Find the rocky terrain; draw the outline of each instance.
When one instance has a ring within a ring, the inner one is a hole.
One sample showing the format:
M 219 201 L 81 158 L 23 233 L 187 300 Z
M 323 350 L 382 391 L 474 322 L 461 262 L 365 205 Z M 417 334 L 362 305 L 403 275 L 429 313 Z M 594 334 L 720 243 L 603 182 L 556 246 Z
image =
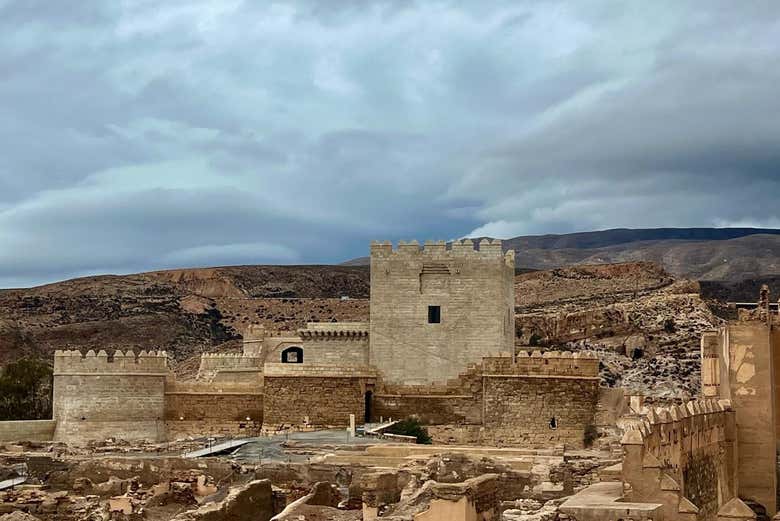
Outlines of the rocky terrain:
M 240 266 L 224 268 L 162 271 L 123 276 L 86 277 L 33 288 L 0 291 L 0 364 L 24 355 L 49 356 L 52 350 L 66 348 L 95 349 L 166 349 L 180 362 L 194 355 L 224 347 L 236 347 L 235 341 L 248 323 L 264 323 L 272 329 L 296 329 L 308 321 L 351 320 L 366 315 L 369 286 L 367 269 L 329 266 Z
M 516 280 L 516 323 L 518 340 L 523 344 L 578 350 L 586 349 L 597 351 L 602 359 L 602 378 L 605 384 L 634 389 L 655 397 L 686 399 L 696 394 L 699 387 L 699 340 L 702 332 L 715 326 L 719 320 L 701 297 L 699 284 L 692 281 L 676 280 L 655 264 L 644 262 L 607 265 L 588 265 L 517 275 Z
M 196 369 L 198 356 L 203 352 L 240 349 L 241 334 L 249 323 L 264 323 L 268 329 L 295 330 L 309 321 L 368 320 L 369 273 L 367 267 L 323 266 L 243 266 L 235 267 L 154 272 L 123 276 L 87 277 L 29 289 L 0 290 L 0 364 L 27 354 L 49 359 L 53 350 L 63 348 L 96 349 L 166 349 L 172 356 L 180 373 Z M 698 388 L 698 345 L 700 333 L 718 321 L 701 297 L 699 283 L 676 279 L 655 263 L 639 262 L 608 265 L 585 265 L 526 273 L 519 270 L 516 280 L 517 345 L 570 349 L 593 349 L 602 353 L 604 383 L 640 389 L 665 397 L 686 396 Z M 725 285 L 719 296 L 729 295 Z

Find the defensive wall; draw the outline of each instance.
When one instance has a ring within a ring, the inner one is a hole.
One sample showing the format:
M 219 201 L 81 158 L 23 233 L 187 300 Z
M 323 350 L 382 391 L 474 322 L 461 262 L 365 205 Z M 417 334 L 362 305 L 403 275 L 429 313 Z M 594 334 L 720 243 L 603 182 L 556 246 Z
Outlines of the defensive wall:
M 104 439 L 118 436 L 130 440 L 141 439 L 159 441 L 165 440 L 164 416 L 165 406 L 164 394 L 165 382 L 168 372 L 166 353 L 141 351 L 137 356 L 131 351 L 125 353 L 118 349 L 111 357 L 103 349 L 97 353 L 91 350 L 84 355 L 77 351 L 58 351 L 54 355 L 53 419 L 57 422 L 54 440 L 82 441 L 88 439 Z
M 77 443 L 93 439 L 117 437 L 130 440 L 164 441 L 186 436 L 217 435 L 253 435 L 259 432 L 263 421 L 263 398 L 261 368 L 254 367 L 256 358 L 237 355 L 203 356 L 201 362 L 201 374 L 211 373 L 211 379 L 178 382 L 168 370 L 166 352 L 142 352 L 136 355 L 131 351 L 125 353 L 120 350 L 110 356 L 105 352 L 56 351 L 55 355 L 53 420 L 56 425 L 53 439 Z
M 401 242 L 395 250 L 390 242 L 371 244 L 370 364 L 378 369 L 389 384 L 420 384 L 443 382 L 458 375 L 468 364 L 479 362 L 483 357 L 511 351 L 514 345 L 514 251 L 503 252 L 500 241 L 481 240 L 477 250 L 471 239 L 453 243 L 449 250 L 444 242 L 426 242 L 423 248 L 415 241 L 408 243 Z
M 586 429 L 594 424 L 599 389 L 598 360 L 592 353 L 536 352 L 520 352 L 514 361 L 510 356 L 484 358 L 480 364 L 471 364 L 458 376 L 443 383 L 404 385 L 385 382 L 380 371 L 365 365 L 316 365 L 305 360 L 302 364 L 266 363 L 264 367 L 264 424 L 266 429 L 331 427 L 347 425 L 351 413 L 359 421 L 375 422 L 383 419 L 416 416 L 426 425 L 448 425 L 458 428 L 477 427 L 479 438 L 472 441 L 510 446 L 547 446 L 561 444 L 582 448 Z
M 201 355 L 199 368 L 196 380 L 201 380 L 216 383 L 224 382 L 229 384 L 240 383 L 247 385 L 262 386 L 263 357 L 241 353 L 208 353 Z
M 196 437 L 206 435 L 241 436 L 255 436 L 260 432 L 263 420 L 263 391 L 261 386 L 244 380 L 247 373 L 221 373 L 224 377 L 210 382 L 198 381 L 188 381 L 180 382 L 170 376 L 166 382 L 165 395 L 165 420 L 166 436 L 169 441 L 190 436 Z M 232 374 L 236 379 L 232 382 L 226 382 L 225 374 Z
M 334 366 L 310 364 L 268 363 L 265 366 L 264 404 L 264 428 L 271 431 L 286 428 L 309 428 L 343 426 L 347 425 L 350 414 L 355 414 L 357 421 L 362 423 L 366 413 L 367 395 L 373 388 L 377 376 L 375 371 L 365 366 Z
M 658 503 L 663 505 L 664 520 L 699 521 L 714 521 L 724 514 L 723 508 L 738 496 L 736 476 L 737 454 L 735 413 L 728 401 L 699 400 L 667 408 L 649 409 L 637 428 L 627 431 L 622 440 L 623 452 L 622 477 L 626 494 L 624 501 L 640 503 Z M 727 509 L 735 508 L 733 502 Z

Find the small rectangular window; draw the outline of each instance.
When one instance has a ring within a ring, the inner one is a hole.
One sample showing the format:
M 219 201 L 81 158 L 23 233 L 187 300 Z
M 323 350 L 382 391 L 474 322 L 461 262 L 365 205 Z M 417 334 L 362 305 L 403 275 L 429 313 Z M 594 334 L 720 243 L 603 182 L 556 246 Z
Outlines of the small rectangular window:
M 441 322 L 441 310 L 440 306 L 428 306 L 428 323 L 432 324 L 436 323 L 436 324 Z

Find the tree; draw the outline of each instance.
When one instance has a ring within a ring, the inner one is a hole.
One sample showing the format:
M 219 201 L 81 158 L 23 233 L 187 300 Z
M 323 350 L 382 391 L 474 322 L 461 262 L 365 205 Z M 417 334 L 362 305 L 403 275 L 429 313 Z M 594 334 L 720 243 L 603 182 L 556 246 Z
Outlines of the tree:
M 45 362 L 36 358 L 22 358 L 6 365 L 0 374 L 0 420 L 16 420 L 49 419 L 52 413 L 52 368 Z

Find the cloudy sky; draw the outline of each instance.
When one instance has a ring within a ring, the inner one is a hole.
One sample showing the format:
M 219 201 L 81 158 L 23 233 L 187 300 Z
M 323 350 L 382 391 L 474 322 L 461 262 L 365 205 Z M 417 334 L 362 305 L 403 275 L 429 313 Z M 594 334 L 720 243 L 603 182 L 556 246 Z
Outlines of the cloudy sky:
M 365 254 L 369 239 L 448 239 L 470 235 L 510 236 L 623 227 L 754 225 L 780 227 L 780 6 L 774 1 L 573 1 L 387 2 L 316 0 L 288 3 L 245 1 L 99 1 L 0 0 L 0 287 L 24 286 L 93 273 L 123 273 L 162 268 L 232 264 L 336 262 Z

